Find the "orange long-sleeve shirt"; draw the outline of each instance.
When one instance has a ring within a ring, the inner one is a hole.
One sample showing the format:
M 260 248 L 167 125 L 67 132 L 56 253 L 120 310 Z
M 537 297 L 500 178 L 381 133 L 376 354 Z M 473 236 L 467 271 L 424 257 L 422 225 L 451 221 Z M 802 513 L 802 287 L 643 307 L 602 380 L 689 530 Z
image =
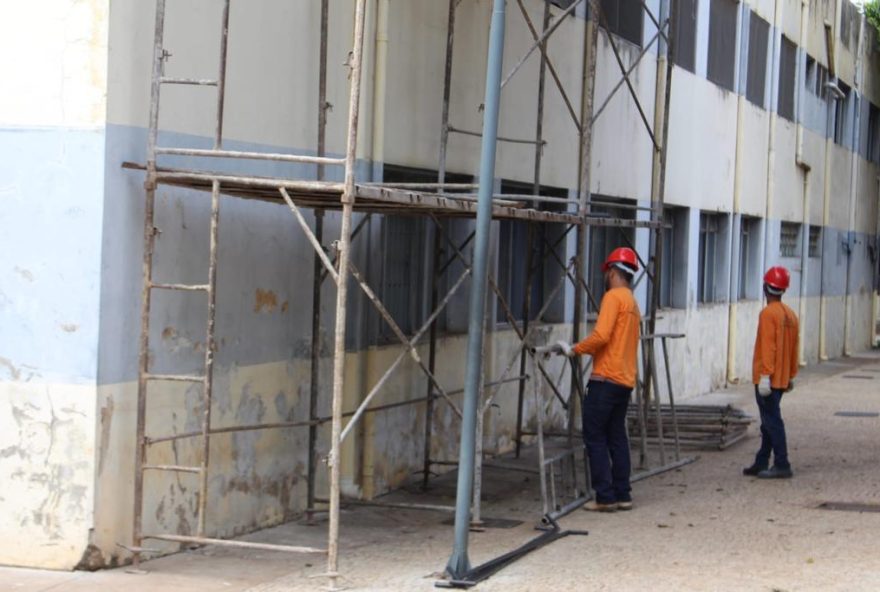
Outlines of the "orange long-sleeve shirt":
M 790 307 L 779 301 L 768 304 L 760 314 L 753 358 L 753 383 L 758 384 L 761 376 L 767 375 L 771 376 L 771 387 L 775 389 L 787 389 L 791 379 L 795 377 L 798 371 L 798 357 L 799 323 L 797 316 Z
M 607 291 L 601 302 L 598 318 L 592 333 L 573 348 L 578 355 L 593 355 L 593 374 L 623 386 L 634 387 L 636 383 L 637 361 L 637 352 L 640 334 L 640 312 L 631 290 L 627 288 L 621 287 Z

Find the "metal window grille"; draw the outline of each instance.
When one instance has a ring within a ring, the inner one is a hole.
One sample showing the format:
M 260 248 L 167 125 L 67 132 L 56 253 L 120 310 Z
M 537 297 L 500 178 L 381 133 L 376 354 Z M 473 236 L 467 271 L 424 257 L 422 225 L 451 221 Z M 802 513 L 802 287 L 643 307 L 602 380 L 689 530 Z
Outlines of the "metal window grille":
M 697 0 L 679 0 L 674 29 L 675 40 L 673 60 L 675 64 L 691 72 L 695 72 L 696 34 L 697 8 L 698 4 Z
M 681 285 L 686 274 L 682 258 L 686 258 L 687 231 L 687 208 L 665 207 L 664 219 L 671 227 L 664 229 L 662 267 L 660 275 L 660 306 L 664 308 L 683 308 L 685 304 L 685 291 Z
M 777 105 L 777 113 L 790 121 L 794 121 L 795 115 L 795 86 L 797 62 L 797 46 L 783 35 L 782 40 L 779 74 L 779 85 Z
M 812 92 L 815 88 L 816 83 L 817 65 L 815 59 L 808 55 L 807 54 L 806 59 L 805 76 L 803 82 L 805 89 Z
M 734 87 L 734 71 L 735 63 L 737 11 L 738 3 L 734 0 L 712 0 L 710 10 L 708 62 L 707 78 L 722 87 L 732 91 Z
M 780 230 L 780 257 L 792 258 L 798 256 L 798 245 L 800 233 L 800 224 L 789 222 L 782 222 Z
M 528 257 L 528 222 L 501 219 L 499 223 L 499 240 L 497 261 L 498 271 L 497 277 L 498 287 L 510 307 L 514 320 L 523 321 L 525 285 L 528 278 L 524 263 Z M 532 273 L 530 291 L 530 310 L 533 314 L 545 305 L 545 286 L 552 286 L 556 284 L 563 271 L 546 250 L 550 248 L 547 243 L 553 244 L 557 231 L 556 225 L 542 224 L 533 226 L 532 249 Z M 533 185 L 513 181 L 503 180 L 500 188 L 502 194 L 532 195 L 534 191 Z M 553 187 L 541 186 L 539 192 L 540 196 L 565 198 L 569 196 L 567 190 Z M 564 208 L 564 204 L 556 204 L 548 202 L 538 202 L 533 206 L 537 209 L 546 211 Z M 507 318 L 503 307 L 498 306 L 496 316 L 497 323 L 506 323 Z M 556 246 L 557 255 L 565 261 L 564 246 Z M 549 310 L 545 315 L 545 320 L 553 320 L 553 313 Z
M 699 282 L 698 299 L 700 303 L 715 302 L 717 298 L 716 281 L 716 273 L 718 265 L 718 237 L 720 226 L 718 214 L 701 213 L 700 218 L 699 251 Z
M 816 70 L 814 94 L 818 97 L 824 100 L 827 92 L 825 86 L 828 81 L 828 71 L 823 65 L 817 64 Z
M 751 272 L 749 255 L 750 251 L 750 243 L 753 238 L 750 226 L 744 218 L 742 224 L 740 242 L 740 264 L 739 275 L 738 300 L 744 300 L 747 296 L 747 284 L 749 276 Z
M 601 0 L 601 7 L 607 19 L 609 32 L 615 34 L 628 41 L 640 46 L 642 42 L 643 8 L 640 0 Z
M 383 221 L 383 244 L 382 299 L 391 315 L 404 333 L 411 334 L 423 321 L 424 284 L 426 276 L 425 258 L 426 254 L 426 220 L 422 217 L 386 216 Z M 394 335 L 386 323 L 382 323 L 380 332 L 383 338 L 393 339 Z
M 749 101 L 758 106 L 763 107 L 764 103 L 766 70 L 767 66 L 767 52 L 769 33 L 769 23 L 752 12 L 750 16 L 749 27 L 749 45 L 748 49 L 746 97 Z
M 757 279 L 760 273 L 758 259 L 760 255 L 760 219 L 744 216 L 741 221 L 740 240 L 739 277 L 737 292 L 737 299 L 742 300 L 758 298 L 759 294 L 759 285 Z
M 842 145 L 845 139 L 848 116 L 848 107 L 851 97 L 851 90 L 849 86 L 839 81 L 838 85 L 844 96 L 836 102 L 835 111 L 835 122 L 834 139 L 835 143 Z
M 411 334 L 421 325 L 427 314 L 425 308 L 430 290 L 429 234 L 427 220 L 422 217 L 385 216 L 382 223 L 381 292 L 382 300 L 392 317 L 404 333 Z M 383 181 L 387 183 L 432 183 L 437 181 L 437 170 L 417 168 L 386 163 L 383 168 Z M 452 183 L 472 183 L 472 175 L 446 172 L 446 181 Z M 385 322 L 379 322 L 379 334 L 382 342 L 397 339 Z M 445 324 L 445 316 L 441 316 L 438 322 L 442 328 Z
M 819 258 L 821 255 L 821 234 L 822 230 L 821 226 L 815 225 L 811 225 L 809 229 L 809 236 L 808 255 L 812 258 Z

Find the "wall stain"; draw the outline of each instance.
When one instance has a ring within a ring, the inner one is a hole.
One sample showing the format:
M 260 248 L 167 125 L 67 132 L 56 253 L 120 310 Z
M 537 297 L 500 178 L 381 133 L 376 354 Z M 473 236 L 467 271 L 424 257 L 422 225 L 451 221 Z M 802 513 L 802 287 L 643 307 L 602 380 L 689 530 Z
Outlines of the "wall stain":
M 33 273 L 27 269 L 20 268 L 16 266 L 13 270 L 24 279 L 29 282 L 34 282 L 35 278 Z
M 3 357 L 0 357 L 0 367 L 6 367 L 13 380 L 19 380 L 21 377 L 21 370 L 17 367 L 9 360 Z
M 275 311 L 278 307 L 278 299 L 276 294 L 270 290 L 263 290 L 258 288 L 255 293 L 255 301 L 253 309 L 255 313 L 268 312 L 270 313 Z
M 65 323 L 60 325 L 60 328 L 64 331 L 68 333 L 73 333 L 79 330 L 79 325 L 71 323 Z
M 110 396 L 100 412 L 100 418 L 101 440 L 99 444 L 98 473 L 102 472 L 107 452 L 110 442 L 110 436 L 112 421 L 114 410 L 114 400 Z

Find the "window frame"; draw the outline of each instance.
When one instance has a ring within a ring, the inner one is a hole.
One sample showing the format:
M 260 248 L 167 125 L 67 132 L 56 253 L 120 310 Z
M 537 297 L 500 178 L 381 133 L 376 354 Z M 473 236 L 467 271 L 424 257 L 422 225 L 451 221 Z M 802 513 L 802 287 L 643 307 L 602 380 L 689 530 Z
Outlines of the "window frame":
M 749 29 L 749 41 L 747 55 L 746 99 L 758 107 L 764 108 L 765 102 L 767 82 L 767 67 L 769 46 L 770 24 L 754 12 L 750 10 Z M 755 71 L 756 66 L 760 72 L 760 77 Z M 759 36 L 763 42 L 759 48 Z M 761 85 L 759 89 L 754 85 Z
M 709 36 L 707 52 L 707 79 L 715 84 L 732 92 L 735 87 L 735 79 L 737 24 L 738 0 L 712 0 L 710 5 L 709 26 Z M 732 22 L 723 21 L 732 17 Z M 722 9 L 729 11 L 722 13 Z

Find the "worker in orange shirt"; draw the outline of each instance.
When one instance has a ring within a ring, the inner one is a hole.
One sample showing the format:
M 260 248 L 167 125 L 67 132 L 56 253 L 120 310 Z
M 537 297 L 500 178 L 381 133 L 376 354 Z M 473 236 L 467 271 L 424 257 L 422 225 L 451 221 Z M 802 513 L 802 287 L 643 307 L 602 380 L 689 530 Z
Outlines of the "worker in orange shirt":
M 593 356 L 593 368 L 582 407 L 582 422 L 583 436 L 589 461 L 592 484 L 596 493 L 595 498 L 583 506 L 586 510 L 609 512 L 632 509 L 630 478 L 631 465 L 629 443 L 626 430 L 626 416 L 631 393 L 636 383 L 637 352 L 640 336 L 640 312 L 632 292 L 633 275 L 639 269 L 636 253 L 630 248 L 617 248 L 609 255 L 603 266 L 606 291 L 601 303 L 597 321 L 591 335 L 573 346 L 560 341 L 557 345 L 559 353 L 569 356 L 588 355 Z
M 790 276 L 786 268 L 777 266 L 769 268 L 764 277 L 764 291 L 768 304 L 760 314 L 753 359 L 753 379 L 761 422 L 761 445 L 753 464 L 743 470 L 743 474 L 766 479 L 789 478 L 793 475 L 787 453 L 785 426 L 781 414 L 781 401 L 783 394 L 793 389 L 793 380 L 798 370 L 798 355 L 799 321 L 794 311 L 780 300 L 789 286 Z M 774 465 L 769 467 L 771 451 L 774 457 Z

